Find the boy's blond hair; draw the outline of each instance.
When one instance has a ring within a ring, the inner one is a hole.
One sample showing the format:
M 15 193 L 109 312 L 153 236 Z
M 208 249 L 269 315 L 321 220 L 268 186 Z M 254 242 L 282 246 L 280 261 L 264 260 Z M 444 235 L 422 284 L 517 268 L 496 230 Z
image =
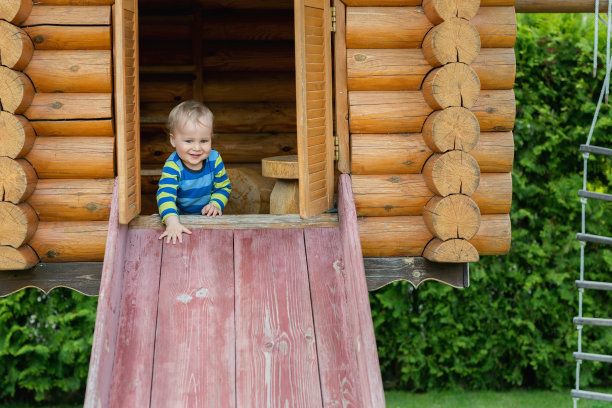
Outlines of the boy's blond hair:
M 168 117 L 167 126 L 169 133 L 173 133 L 175 129 L 182 127 L 186 122 L 197 123 L 203 125 L 207 125 L 207 121 L 210 121 L 211 126 L 213 126 L 214 120 L 214 115 L 210 109 L 200 102 L 192 100 L 188 101 L 185 101 L 179 104 L 172 109 Z

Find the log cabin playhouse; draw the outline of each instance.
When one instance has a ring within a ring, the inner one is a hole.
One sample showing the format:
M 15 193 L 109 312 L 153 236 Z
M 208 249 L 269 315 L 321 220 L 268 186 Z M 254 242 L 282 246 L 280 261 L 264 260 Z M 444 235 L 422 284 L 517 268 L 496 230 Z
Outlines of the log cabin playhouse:
M 390 273 L 416 282 L 433 277 L 464 288 L 463 265 L 484 255 L 508 253 L 510 243 L 511 172 L 513 160 L 514 95 L 516 22 L 514 0 L 455 1 L 435 0 L 262 0 L 38 0 L 2 0 L 0 8 L 0 270 L 30 270 L 30 274 L 10 275 L 24 287 L 45 271 L 55 278 L 76 265 L 83 269 L 62 285 L 79 288 L 78 278 L 103 261 L 114 181 L 118 178 L 119 220 L 133 228 L 161 228 L 155 201 L 157 183 L 164 161 L 172 151 L 163 125 L 171 108 L 181 101 L 193 99 L 205 102 L 215 114 L 214 148 L 222 154 L 233 188 L 226 214 L 215 221 L 220 225 L 321 225 L 338 222 L 333 210 L 339 173 L 350 173 L 366 270 Z M 262 176 L 262 159 L 284 155 L 297 157 L 296 163 L 282 161 Z M 279 195 L 272 193 L 276 180 L 265 175 L 299 180 L 295 183 L 278 181 Z M 187 223 L 192 226 L 213 222 L 195 216 Z M 275 205 L 273 212 L 299 215 L 266 216 Z

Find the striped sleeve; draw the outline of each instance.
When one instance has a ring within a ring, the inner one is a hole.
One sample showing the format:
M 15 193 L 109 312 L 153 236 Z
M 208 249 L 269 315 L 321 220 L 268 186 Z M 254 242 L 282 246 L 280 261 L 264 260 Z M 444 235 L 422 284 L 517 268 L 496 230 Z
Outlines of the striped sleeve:
M 162 175 L 159 182 L 159 187 L 157 193 L 157 202 L 160 215 L 163 222 L 170 215 L 174 214 L 178 216 L 178 210 L 176 204 L 177 194 L 180 176 L 180 169 L 176 163 L 170 160 L 165 163 L 162 171 Z
M 213 189 L 210 201 L 214 203 L 223 211 L 226 204 L 227 204 L 230 194 L 231 190 L 231 186 L 230 181 L 228 177 L 222 160 L 220 154 L 215 161 L 214 170 Z

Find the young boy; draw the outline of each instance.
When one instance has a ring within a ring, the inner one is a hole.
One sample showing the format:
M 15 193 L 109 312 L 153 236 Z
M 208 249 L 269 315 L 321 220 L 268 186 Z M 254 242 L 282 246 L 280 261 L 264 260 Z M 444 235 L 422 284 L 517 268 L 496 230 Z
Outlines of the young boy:
M 200 214 L 214 217 L 221 214 L 229 198 L 231 186 L 220 155 L 217 151 L 211 149 L 214 116 L 208 108 L 196 101 L 185 101 L 173 108 L 169 115 L 167 124 L 171 143 L 175 150 L 164 165 L 157 195 L 157 202 L 161 218 L 167 229 L 158 239 L 166 238 L 166 242 L 175 244 L 177 239 L 182 243 L 182 233 L 191 234 L 191 231 L 182 225 L 179 220 L 178 214 Z

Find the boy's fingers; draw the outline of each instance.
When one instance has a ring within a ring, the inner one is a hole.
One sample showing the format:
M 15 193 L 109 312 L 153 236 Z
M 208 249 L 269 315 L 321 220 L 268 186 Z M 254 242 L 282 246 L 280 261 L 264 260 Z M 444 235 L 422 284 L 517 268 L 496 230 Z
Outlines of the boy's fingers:
M 188 228 L 184 227 L 183 226 L 183 231 L 188 234 L 191 234 L 192 233 Z

